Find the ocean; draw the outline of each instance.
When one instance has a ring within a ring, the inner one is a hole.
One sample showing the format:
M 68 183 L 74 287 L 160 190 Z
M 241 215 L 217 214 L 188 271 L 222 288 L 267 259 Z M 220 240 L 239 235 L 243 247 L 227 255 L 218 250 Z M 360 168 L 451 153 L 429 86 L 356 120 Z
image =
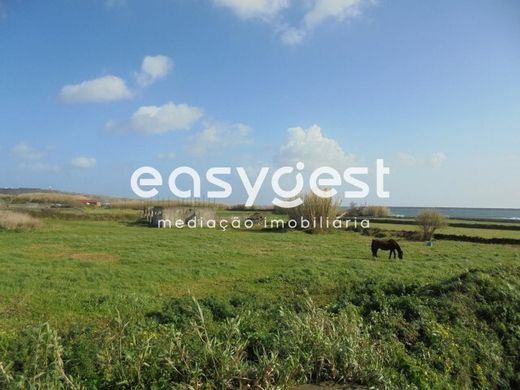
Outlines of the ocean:
M 434 209 L 448 217 L 453 218 L 478 219 L 498 219 L 516 221 L 520 221 L 520 209 L 480 208 L 455 208 L 439 207 Z M 431 209 L 433 208 L 419 207 L 390 207 L 391 216 L 408 217 L 413 217 L 423 210 Z

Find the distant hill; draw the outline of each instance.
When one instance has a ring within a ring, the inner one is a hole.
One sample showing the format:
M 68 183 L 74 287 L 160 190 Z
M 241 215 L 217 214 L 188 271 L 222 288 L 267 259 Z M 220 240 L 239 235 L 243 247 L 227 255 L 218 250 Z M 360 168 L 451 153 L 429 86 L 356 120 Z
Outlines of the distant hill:
M 16 195 L 28 193 L 66 193 L 61 191 L 53 190 L 48 190 L 37 188 L 0 188 L 0 194 L 9 195 Z

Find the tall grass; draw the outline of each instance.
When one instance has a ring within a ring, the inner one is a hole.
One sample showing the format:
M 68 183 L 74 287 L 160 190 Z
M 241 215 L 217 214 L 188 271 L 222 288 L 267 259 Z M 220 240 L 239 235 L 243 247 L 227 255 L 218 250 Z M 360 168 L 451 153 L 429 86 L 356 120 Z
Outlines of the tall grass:
M 338 289 L 330 305 L 320 307 L 304 296 L 282 304 L 258 302 L 256 298 L 228 303 L 210 298 L 199 301 L 181 298 L 164 305 L 161 311 L 144 319 L 124 319 L 119 315 L 101 328 L 82 326 L 60 333 L 47 324 L 17 334 L 15 338 L 0 337 L 0 389 L 9 388 L 190 389 L 265 389 L 284 388 L 294 384 L 332 382 L 354 386 L 395 389 L 410 388 L 492 388 L 511 389 L 520 387 L 520 315 L 520 267 L 500 267 L 486 272 L 472 270 L 437 284 L 422 286 L 398 282 L 385 284 L 372 280 Z
M 302 204 L 294 208 L 288 209 L 288 214 L 289 220 L 295 220 L 300 226 L 302 220 L 310 221 L 312 226 L 315 220 L 317 224 L 320 224 L 320 220 L 326 221 L 328 220 L 331 224 L 336 219 L 339 209 L 339 200 L 332 198 L 324 198 L 320 197 L 313 192 L 310 192 L 304 195 Z M 320 231 L 327 230 L 320 225 L 316 227 L 311 227 L 309 230 L 314 231 Z
M 4 210 L 0 210 L 0 229 L 9 230 L 21 230 L 32 229 L 37 228 L 41 226 L 41 221 L 27 214 L 15 212 Z

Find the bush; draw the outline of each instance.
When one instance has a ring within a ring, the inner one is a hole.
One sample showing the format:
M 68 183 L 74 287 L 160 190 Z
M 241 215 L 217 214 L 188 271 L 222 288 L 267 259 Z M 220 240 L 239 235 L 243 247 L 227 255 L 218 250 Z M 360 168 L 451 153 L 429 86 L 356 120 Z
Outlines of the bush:
M 422 239 L 428 241 L 432 239 L 434 234 L 437 229 L 447 226 L 447 219 L 442 214 L 435 210 L 426 210 L 419 213 L 415 218 L 417 225 L 419 225 L 422 231 Z
M 30 216 L 31 215 L 21 213 L 13 212 L 5 210 L 0 210 L 0 229 L 11 230 L 18 230 L 33 229 L 39 227 L 41 224 L 40 220 Z
M 378 217 L 376 218 L 386 217 L 390 216 L 390 211 L 387 207 L 383 206 L 377 206 L 373 205 L 365 206 L 358 206 L 356 203 L 352 202 L 349 207 L 344 214 L 345 217 L 358 217 L 362 216 L 367 217 Z
M 335 220 L 338 213 L 340 201 L 330 198 L 324 198 L 320 197 L 313 192 L 309 192 L 303 196 L 303 204 L 294 208 L 288 209 L 288 214 L 289 220 L 295 220 L 301 228 L 301 220 L 306 220 L 310 222 L 312 226 L 307 230 L 314 232 L 326 230 L 320 226 L 320 220 L 323 220 L 324 226 L 327 220 L 330 224 Z M 312 227 L 314 220 L 318 226 L 316 228 Z
M 57 330 L 46 324 L 18 332 L 14 337 L 0 334 L 0 389 L 73 389 L 88 388 L 111 389 L 182 389 L 285 388 L 294 384 L 332 382 L 355 388 L 515 389 L 520 387 L 520 267 L 498 267 L 491 270 L 471 270 L 441 282 L 422 286 L 414 283 L 365 281 L 340 287 L 328 306 L 318 305 L 305 296 L 298 296 L 293 303 L 280 302 L 274 303 L 263 302 L 257 298 L 228 302 L 209 298 L 199 301 L 187 298 L 165 302 L 162 315 L 144 319 L 123 320 L 119 315 L 98 328 L 81 325 L 71 330 Z
M 383 206 L 367 206 L 362 208 L 361 213 L 362 216 L 373 217 L 386 217 L 390 216 L 390 211 L 387 207 Z

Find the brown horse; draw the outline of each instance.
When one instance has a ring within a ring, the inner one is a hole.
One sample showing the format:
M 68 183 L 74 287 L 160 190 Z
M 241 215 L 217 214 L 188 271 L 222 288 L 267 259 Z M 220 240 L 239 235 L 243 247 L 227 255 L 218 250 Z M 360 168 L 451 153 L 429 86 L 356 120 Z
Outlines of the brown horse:
M 396 250 L 398 255 L 399 259 L 403 259 L 403 252 L 400 247 L 398 243 L 393 239 L 385 240 L 381 240 L 373 239 L 371 245 L 372 255 L 377 258 L 377 252 L 379 249 L 384 250 L 390 250 L 389 259 L 394 255 L 394 260 L 396 257 Z

